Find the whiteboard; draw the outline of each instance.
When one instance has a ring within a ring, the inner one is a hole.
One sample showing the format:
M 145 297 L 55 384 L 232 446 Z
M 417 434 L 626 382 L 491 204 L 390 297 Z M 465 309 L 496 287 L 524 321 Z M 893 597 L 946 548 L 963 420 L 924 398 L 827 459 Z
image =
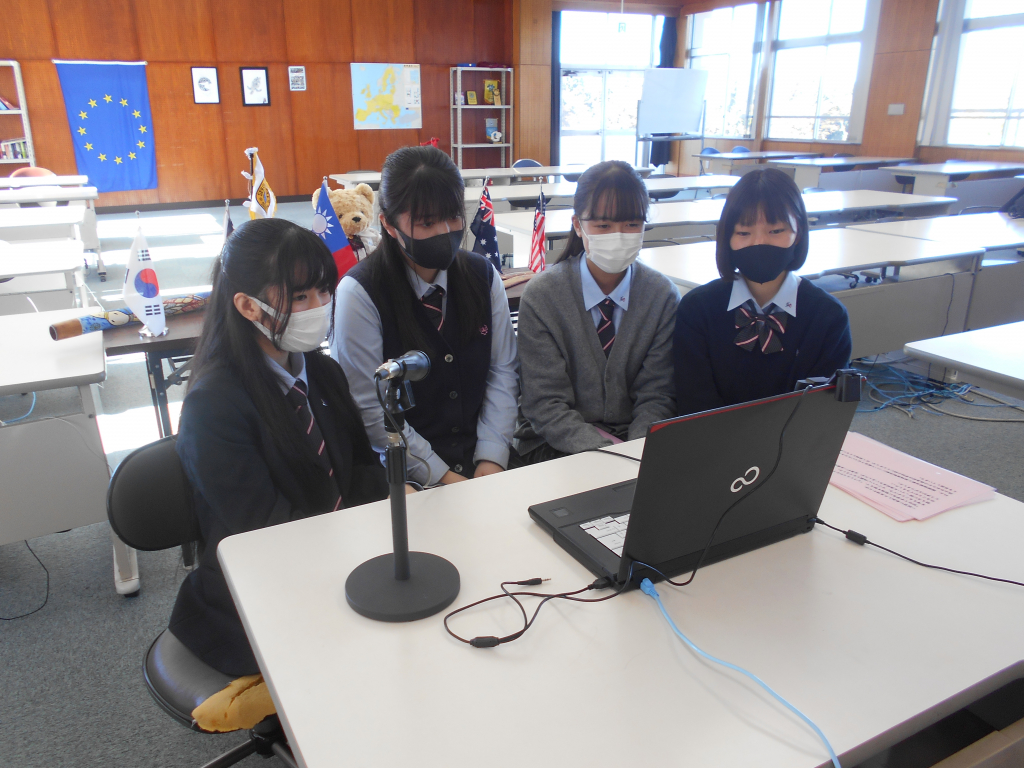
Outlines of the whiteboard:
M 699 135 L 701 131 L 701 118 L 708 78 L 708 71 L 696 69 L 659 68 L 645 70 L 642 95 L 638 111 L 638 132 L 641 136 L 656 133 L 678 134 L 683 133 Z

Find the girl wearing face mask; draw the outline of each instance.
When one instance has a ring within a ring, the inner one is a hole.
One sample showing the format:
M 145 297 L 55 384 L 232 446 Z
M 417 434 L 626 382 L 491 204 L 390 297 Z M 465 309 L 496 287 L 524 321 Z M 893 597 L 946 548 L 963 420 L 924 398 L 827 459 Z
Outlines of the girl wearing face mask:
M 329 249 L 314 233 L 282 219 L 260 219 L 245 223 L 228 238 L 214 268 L 212 292 L 181 413 L 176 450 L 193 491 L 202 544 L 198 568 L 189 574 L 180 587 L 169 624 L 171 634 L 208 665 L 233 677 L 260 673 L 216 557 L 217 545 L 226 536 L 385 498 L 388 489 L 378 457 L 370 445 L 341 368 L 319 348 L 332 331 L 332 296 L 338 273 Z M 268 695 L 264 703 L 273 711 Z
M 522 417 L 516 429 L 516 447 L 524 462 L 532 463 L 644 436 L 650 423 L 675 415 L 671 362 L 671 335 L 679 293 L 666 276 L 635 261 L 642 245 L 644 229 L 650 203 L 645 184 L 631 166 L 621 161 L 607 161 L 591 167 L 579 178 L 574 202 L 573 231 L 558 262 L 529 282 L 521 300 L 518 333 L 522 381 Z
M 718 227 L 716 261 L 721 278 L 686 293 L 679 305 L 674 338 L 676 398 L 679 416 L 793 391 L 798 380 L 815 376 L 829 376 L 849 363 L 852 345 L 846 309 L 835 298 L 794 273 L 804 263 L 808 249 L 808 220 L 800 191 L 790 177 L 777 169 L 759 169 L 744 175 L 728 195 Z
M 515 340 L 502 279 L 485 258 L 461 249 L 464 226 L 464 183 L 457 167 L 446 153 L 430 146 L 401 148 L 384 161 L 379 196 L 382 240 L 374 251 L 345 275 L 337 290 L 336 317 L 339 330 L 330 351 L 346 372 L 373 447 L 382 452 L 386 446 L 383 416 L 372 375 L 378 366 L 411 350 L 423 350 L 431 359 L 430 374 L 411 385 L 416 406 L 405 414 L 409 479 L 424 485 L 445 484 L 502 471 L 508 466 L 518 393 Z

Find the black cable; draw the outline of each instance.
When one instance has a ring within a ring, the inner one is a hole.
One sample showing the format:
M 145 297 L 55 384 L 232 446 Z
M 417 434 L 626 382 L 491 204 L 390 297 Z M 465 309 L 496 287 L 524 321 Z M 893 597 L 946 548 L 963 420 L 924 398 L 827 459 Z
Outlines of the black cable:
M 12 621 L 27 617 L 41 610 L 45 607 L 48 601 L 50 585 L 50 575 L 47 568 L 42 562 L 26 540 L 24 543 L 32 555 L 43 569 L 46 575 L 46 590 L 44 600 L 40 606 L 33 610 L 17 616 L 11 617 L 0 617 L 0 621 Z
M 393 416 L 385 405 L 379 386 L 380 378 L 378 374 L 374 374 L 374 385 L 378 401 L 384 413 L 385 418 L 390 424 L 395 432 L 399 435 L 403 447 L 408 453 L 408 445 L 403 431 L 398 425 Z
M 608 450 L 602 446 L 597 448 L 586 449 L 581 452 L 599 452 L 631 460 L 640 463 L 642 459 L 636 457 Z
M 926 568 L 940 570 L 956 574 L 970 576 L 1024 587 L 1024 583 L 1008 579 L 988 576 L 972 572 L 964 571 L 941 566 L 924 563 L 909 557 L 869 540 L 864 534 L 851 530 L 843 530 L 827 523 L 822 519 L 815 517 L 812 521 L 842 534 L 848 539 L 859 545 L 870 545 L 912 563 Z

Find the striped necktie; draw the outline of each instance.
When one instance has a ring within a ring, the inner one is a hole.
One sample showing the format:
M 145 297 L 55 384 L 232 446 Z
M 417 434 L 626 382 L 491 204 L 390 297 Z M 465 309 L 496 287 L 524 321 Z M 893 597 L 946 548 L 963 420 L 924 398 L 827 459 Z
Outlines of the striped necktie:
M 757 348 L 764 354 L 772 354 L 783 350 L 782 339 L 787 323 L 787 314 L 772 303 L 765 308 L 765 314 L 758 314 L 751 299 L 735 309 L 734 322 L 737 332 L 734 342 L 740 348 L 750 352 Z
M 598 324 L 597 329 L 598 338 L 606 357 L 609 355 L 614 341 L 616 333 L 614 323 L 614 312 L 615 304 L 612 299 L 607 298 L 597 305 L 601 318 Z
M 435 286 L 422 297 L 421 301 L 427 313 L 428 318 L 440 333 L 444 322 L 444 317 L 442 309 L 443 305 L 444 289 L 439 286 Z
M 317 458 L 318 465 L 327 472 L 329 477 L 333 477 L 334 471 L 327 453 L 324 439 L 320 430 L 316 423 L 309 405 L 306 384 L 297 378 L 292 388 L 287 392 L 286 399 L 295 409 L 307 439 Z M 334 507 L 335 510 L 340 509 L 342 505 L 342 498 L 340 494 Z

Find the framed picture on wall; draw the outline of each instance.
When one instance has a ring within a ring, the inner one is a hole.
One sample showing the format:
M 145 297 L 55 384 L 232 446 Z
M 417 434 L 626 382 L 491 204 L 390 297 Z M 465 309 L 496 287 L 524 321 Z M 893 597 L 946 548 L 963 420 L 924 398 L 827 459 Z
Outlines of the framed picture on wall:
M 218 75 L 216 67 L 191 67 L 194 98 L 195 104 L 220 104 L 219 92 Z
M 240 71 L 242 88 L 243 106 L 270 106 L 268 70 L 265 66 L 261 68 L 241 67 Z

